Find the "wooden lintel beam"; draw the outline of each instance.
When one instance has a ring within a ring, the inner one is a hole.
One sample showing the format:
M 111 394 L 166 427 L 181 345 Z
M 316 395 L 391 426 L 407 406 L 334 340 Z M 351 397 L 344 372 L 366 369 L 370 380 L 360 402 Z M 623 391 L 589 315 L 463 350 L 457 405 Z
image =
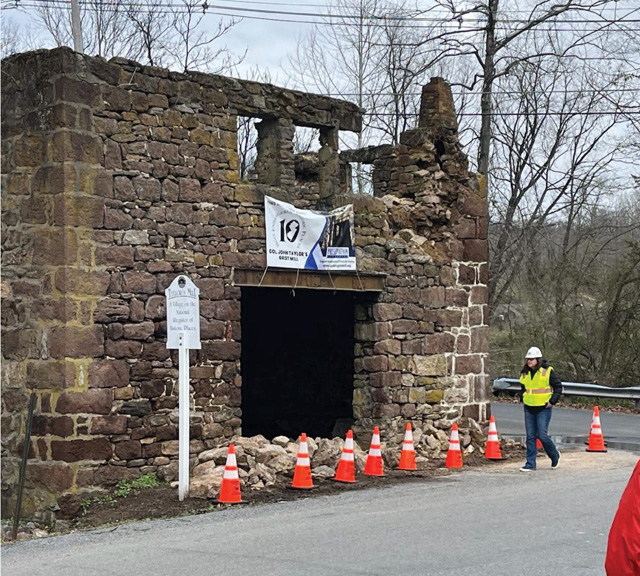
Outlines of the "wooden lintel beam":
M 288 270 L 268 270 L 265 274 L 264 270 L 246 269 L 235 268 L 234 285 L 239 286 L 315 289 L 368 292 L 381 292 L 384 288 L 384 276 L 365 274 L 354 274 L 319 272 Z

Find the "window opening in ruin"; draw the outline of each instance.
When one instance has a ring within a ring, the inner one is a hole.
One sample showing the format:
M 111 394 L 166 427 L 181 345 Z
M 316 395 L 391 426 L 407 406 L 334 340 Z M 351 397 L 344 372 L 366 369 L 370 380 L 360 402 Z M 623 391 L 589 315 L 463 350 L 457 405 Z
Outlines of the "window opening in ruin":
M 350 162 L 351 170 L 351 184 L 353 193 L 358 194 L 362 194 L 373 195 L 373 165 L 360 162 Z
M 237 116 L 237 145 L 239 172 L 239 176 L 241 180 L 248 180 L 255 177 L 254 167 L 257 154 L 257 148 L 258 134 L 255 123 L 260 122 L 259 118 L 248 117 L 244 116 Z
M 317 182 L 319 175 L 319 160 L 317 152 L 321 148 L 320 141 L 320 130 L 313 128 L 295 126 L 295 131 L 293 141 L 295 180 L 300 183 L 307 182 Z
M 293 146 L 294 154 L 303 154 L 311 152 L 317 152 L 320 148 L 320 139 L 319 141 L 320 131 L 316 128 L 304 127 L 296 125 L 293 140 Z
M 302 432 L 315 436 L 332 437 L 334 429 L 353 419 L 354 339 L 354 293 L 325 290 L 258 288 L 242 287 L 242 394 L 243 436 L 262 434 L 269 438 L 282 434 L 295 439 Z

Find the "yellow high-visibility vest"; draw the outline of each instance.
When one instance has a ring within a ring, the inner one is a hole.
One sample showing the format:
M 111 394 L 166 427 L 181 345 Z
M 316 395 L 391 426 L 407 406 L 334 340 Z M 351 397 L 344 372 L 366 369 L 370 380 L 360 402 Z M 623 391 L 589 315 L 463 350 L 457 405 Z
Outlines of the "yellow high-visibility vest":
M 525 375 L 520 374 L 520 383 L 526 388 L 523 397 L 524 404 L 531 406 L 544 406 L 551 399 L 553 391 L 550 385 L 550 375 L 553 368 L 548 367 L 538 369 L 532 379 L 530 371 Z

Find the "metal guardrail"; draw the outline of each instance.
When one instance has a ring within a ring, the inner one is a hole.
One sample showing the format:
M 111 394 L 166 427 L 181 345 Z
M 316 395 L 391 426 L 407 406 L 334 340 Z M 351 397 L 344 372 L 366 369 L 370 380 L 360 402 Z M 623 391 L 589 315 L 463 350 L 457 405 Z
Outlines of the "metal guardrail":
M 563 382 L 563 395 L 572 396 L 611 398 L 634 401 L 637 409 L 640 409 L 640 387 L 615 388 L 594 384 Z M 520 392 L 521 388 L 519 380 L 515 378 L 500 378 L 494 380 L 492 387 L 493 392 Z

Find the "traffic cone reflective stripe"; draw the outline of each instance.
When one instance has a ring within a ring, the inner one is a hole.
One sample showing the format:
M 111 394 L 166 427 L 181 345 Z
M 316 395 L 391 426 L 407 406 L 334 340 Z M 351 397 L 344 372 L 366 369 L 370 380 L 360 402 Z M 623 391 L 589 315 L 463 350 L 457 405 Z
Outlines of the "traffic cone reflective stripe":
M 446 460 L 446 468 L 459 468 L 463 466 L 460 446 L 459 435 L 457 423 L 454 423 L 452 429 Z
M 407 422 L 400 459 L 398 466 L 398 470 L 417 470 L 417 469 L 411 424 Z
M 230 444 L 224 471 L 218 502 L 221 503 L 242 503 L 241 490 L 234 444 Z
M 587 451 L 592 452 L 607 452 L 604 441 L 599 414 L 599 408 L 595 405 L 592 420 Z
M 374 429 L 372 438 L 365 466 L 364 474 L 374 476 L 384 476 L 380 439 L 379 428 L 377 425 Z
M 307 439 L 306 433 L 301 433 L 300 444 L 294 474 L 293 481 L 291 487 L 297 489 L 310 489 L 314 488 L 311 475 L 310 459 L 309 457 Z
M 351 429 L 347 433 L 344 446 L 334 479 L 332 480 L 348 483 L 355 483 L 355 463 L 354 448 L 353 433 Z
M 490 421 L 488 435 L 485 451 L 485 458 L 492 460 L 502 460 L 503 458 L 501 452 L 500 444 L 498 436 L 497 429 L 494 416 L 493 415 L 490 417 Z

